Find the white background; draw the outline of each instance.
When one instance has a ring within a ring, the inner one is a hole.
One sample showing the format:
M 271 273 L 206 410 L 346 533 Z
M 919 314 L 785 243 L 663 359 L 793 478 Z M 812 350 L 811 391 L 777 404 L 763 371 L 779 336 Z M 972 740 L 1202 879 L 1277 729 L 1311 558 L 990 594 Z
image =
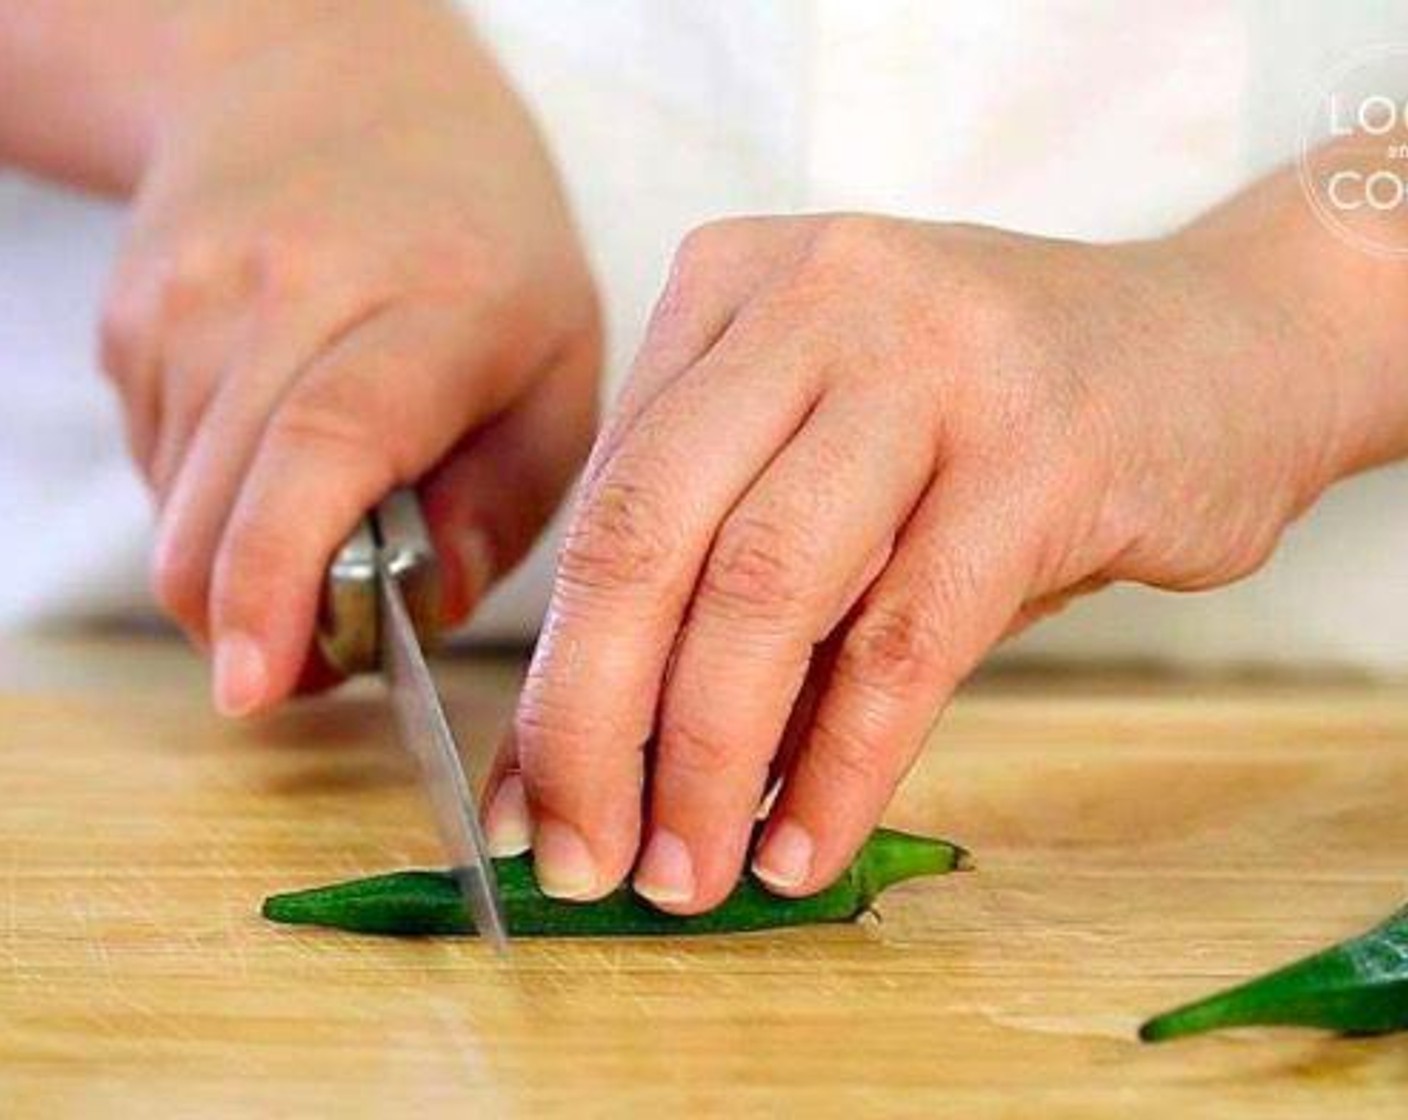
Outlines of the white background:
M 695 223 L 727 213 L 858 208 L 998 224 L 1053 235 L 1102 239 L 1153 235 L 1170 228 L 1293 154 L 1299 117 L 1320 73 L 1344 54 L 1364 44 L 1408 40 L 1408 5 L 1365 0 L 999 1 L 959 0 L 592 0 L 490 0 L 471 7 L 541 119 L 563 166 L 608 300 L 613 384 L 625 365 L 678 238 Z M 0 626 L 142 611 L 149 511 L 125 460 L 111 395 L 93 372 L 92 315 L 121 212 L 12 177 L 0 186 L 0 519 L 11 542 L 0 586 Z M 1296 529 L 1268 571 L 1230 590 L 1187 597 L 1122 587 L 1088 601 L 1022 639 L 1018 651 L 1064 658 L 1126 656 L 1199 663 L 1297 661 L 1408 667 L 1408 468 L 1395 468 L 1343 485 Z M 530 636 L 536 626 L 550 565 L 547 545 L 481 616 L 476 633 Z

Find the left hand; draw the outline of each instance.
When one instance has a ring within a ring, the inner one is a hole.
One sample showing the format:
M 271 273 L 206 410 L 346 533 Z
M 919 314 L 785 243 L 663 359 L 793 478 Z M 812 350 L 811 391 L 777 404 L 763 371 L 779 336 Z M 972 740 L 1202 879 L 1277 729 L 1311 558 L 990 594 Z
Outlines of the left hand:
M 736 220 L 698 230 L 683 245 L 627 388 L 590 461 L 561 558 L 558 582 L 487 819 L 498 852 L 532 845 L 543 889 L 560 897 L 597 898 L 629 873 L 644 834 L 635 888 L 662 908 L 687 914 L 715 906 L 734 885 L 766 787 L 784 779 L 752 866 L 771 888 L 790 896 L 819 890 L 837 876 L 869 833 L 952 691 L 997 640 L 1080 592 L 1120 578 L 1172 588 L 1206 588 L 1251 572 L 1267 557 L 1285 524 L 1356 457 L 1348 374 L 1325 347 L 1322 316 L 1255 281 L 1266 274 L 1234 237 L 1226 248 L 1187 238 L 1101 247 L 921 222 L 845 216 Z
M 215 703 L 232 716 L 263 709 L 328 676 L 310 642 L 327 561 L 364 511 L 397 484 L 418 483 L 445 576 L 445 619 L 456 622 L 527 551 L 584 457 L 594 429 L 600 337 L 594 288 L 554 168 L 525 108 L 455 8 L 442 0 L 330 5 L 282 3 L 200 6 L 220 44 L 263 17 L 255 43 L 209 71 L 165 97 L 136 189 L 128 236 L 111 281 L 103 325 L 105 364 L 125 410 L 131 450 L 161 509 L 152 580 L 158 601 L 196 642 L 213 650 Z

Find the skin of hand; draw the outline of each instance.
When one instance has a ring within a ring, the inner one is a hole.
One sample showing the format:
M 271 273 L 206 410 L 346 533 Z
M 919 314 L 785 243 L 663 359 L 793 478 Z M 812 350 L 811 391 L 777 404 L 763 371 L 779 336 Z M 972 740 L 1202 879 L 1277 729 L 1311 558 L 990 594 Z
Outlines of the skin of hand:
M 488 804 L 490 842 L 501 854 L 532 846 L 543 889 L 562 898 L 593 899 L 633 872 L 635 889 L 665 910 L 691 914 L 718 904 L 736 880 L 766 795 L 777 792 L 753 858 L 753 871 L 782 895 L 808 894 L 834 880 L 869 833 L 953 690 L 994 643 L 1077 594 L 1120 579 L 1173 589 L 1211 588 L 1252 572 L 1268 557 L 1283 530 L 1332 480 L 1408 449 L 1408 381 L 1404 369 L 1408 266 L 1363 258 L 1318 228 L 1286 175 L 1165 240 L 1096 247 L 969 227 L 853 215 L 728 220 L 698 230 L 683 243 L 626 388 L 590 459 L 564 545 L 551 607 Z
M 393 485 L 417 482 L 445 572 L 447 617 L 462 618 L 490 583 L 524 554 L 584 458 L 594 432 L 600 340 L 595 292 L 553 169 L 529 117 L 461 18 L 440 2 L 257 5 L 201 4 L 168 31 L 176 64 L 162 96 L 148 97 L 153 122 L 142 140 L 129 230 L 110 283 L 102 326 L 102 358 L 125 412 L 130 447 L 160 507 L 153 580 L 160 603 L 197 643 L 213 649 L 216 706 L 236 716 L 267 707 L 320 675 L 308 652 L 327 560 L 360 516 Z M 267 16 L 268 34 L 249 30 Z

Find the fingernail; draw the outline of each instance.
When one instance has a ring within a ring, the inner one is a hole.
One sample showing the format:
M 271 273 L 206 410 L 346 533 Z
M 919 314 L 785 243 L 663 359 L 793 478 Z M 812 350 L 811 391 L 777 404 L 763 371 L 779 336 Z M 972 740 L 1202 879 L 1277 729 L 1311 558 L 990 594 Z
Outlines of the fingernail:
M 801 885 L 809 876 L 814 853 L 814 844 L 808 831 L 791 819 L 784 821 L 775 828 L 761 850 L 755 857 L 752 864 L 753 873 L 767 885 L 781 889 L 792 889 Z
M 491 855 L 497 858 L 505 858 L 520 855 L 532 846 L 531 819 L 528 810 L 523 782 L 519 774 L 509 774 L 503 780 L 492 801 L 485 819 L 486 838 Z
M 257 644 L 246 635 L 237 632 L 223 635 L 216 644 L 213 664 L 214 682 L 214 702 L 218 712 L 229 717 L 243 716 L 255 709 L 263 700 L 267 687 L 267 670 L 262 652 Z
M 653 833 L 633 879 L 634 891 L 655 904 L 681 904 L 689 901 L 695 893 L 695 879 L 692 861 L 688 848 L 680 837 L 669 830 L 659 829 Z
M 486 591 L 493 577 L 494 567 L 493 553 L 488 536 L 482 529 L 470 528 L 460 533 L 455 540 L 455 549 L 463 577 L 465 600 L 470 607 L 476 604 Z
M 597 880 L 596 870 L 590 853 L 580 833 L 569 825 L 554 818 L 537 822 L 532 839 L 536 877 L 543 892 L 551 897 L 569 900 L 580 900 L 590 897 L 595 891 Z

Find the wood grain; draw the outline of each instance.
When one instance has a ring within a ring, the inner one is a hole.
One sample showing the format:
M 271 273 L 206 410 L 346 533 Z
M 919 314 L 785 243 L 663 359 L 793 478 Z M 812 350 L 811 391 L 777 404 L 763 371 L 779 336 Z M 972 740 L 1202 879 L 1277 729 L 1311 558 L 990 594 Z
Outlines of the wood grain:
M 1342 1041 L 1302 1032 L 1248 1032 L 1147 1049 L 1132 1040 L 1141 1016 L 1356 930 L 1408 896 L 1408 687 L 1324 682 L 1225 684 L 1096 677 L 980 683 L 957 703 L 893 809 L 891 822 L 964 840 L 977 854 L 978 872 L 899 888 L 885 897 L 882 923 L 700 941 L 520 943 L 506 966 L 473 941 L 389 941 L 267 925 L 256 914 L 266 892 L 436 860 L 430 833 L 375 689 L 367 684 L 247 728 L 207 715 L 199 665 L 171 645 L 124 639 L 0 647 L 0 1116 L 396 1115 L 457 1107 L 461 1116 L 677 1114 L 958 1116 L 1402 1116 L 1408 1108 L 1408 1040 Z M 440 669 L 454 717 L 467 742 L 487 745 L 512 704 L 515 664 L 460 661 Z

